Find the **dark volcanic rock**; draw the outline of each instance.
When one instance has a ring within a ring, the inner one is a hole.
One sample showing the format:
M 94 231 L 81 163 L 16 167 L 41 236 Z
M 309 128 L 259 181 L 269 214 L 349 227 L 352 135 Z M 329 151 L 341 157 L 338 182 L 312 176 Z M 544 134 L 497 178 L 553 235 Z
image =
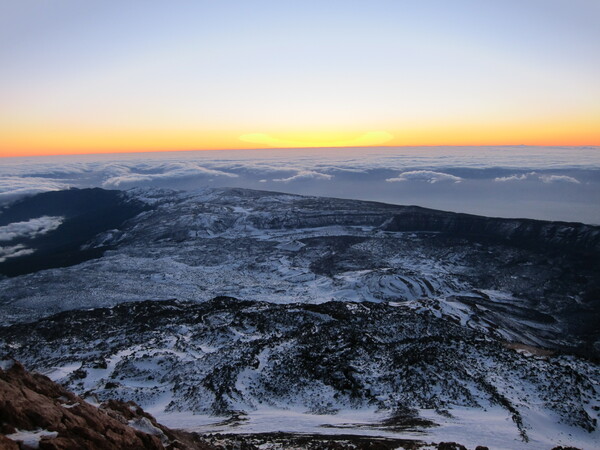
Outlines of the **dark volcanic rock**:
M 133 403 L 125 403 L 111 400 L 98 408 L 89 404 L 79 397 L 42 375 L 27 373 L 20 364 L 15 362 L 8 370 L 0 370 L 0 434 L 0 448 L 20 448 L 16 444 L 19 439 L 14 433 L 18 431 L 42 431 L 39 445 L 39 449 L 115 449 L 212 448 L 199 442 L 193 442 L 191 436 L 180 432 L 174 432 L 156 422 L 153 417 L 144 412 Z
M 466 447 L 460 444 L 453 442 L 442 442 L 437 445 L 437 449 L 440 450 L 467 450 Z
M 529 219 L 515 219 L 493 218 L 467 214 L 446 212 L 412 206 L 410 207 L 399 207 L 400 211 L 394 213 L 393 217 L 381 228 L 387 231 L 426 231 L 447 233 L 456 236 L 464 236 L 476 239 L 500 241 L 526 247 L 549 248 L 553 247 L 597 255 L 600 250 L 600 227 L 578 223 L 558 222 L 552 222 Z

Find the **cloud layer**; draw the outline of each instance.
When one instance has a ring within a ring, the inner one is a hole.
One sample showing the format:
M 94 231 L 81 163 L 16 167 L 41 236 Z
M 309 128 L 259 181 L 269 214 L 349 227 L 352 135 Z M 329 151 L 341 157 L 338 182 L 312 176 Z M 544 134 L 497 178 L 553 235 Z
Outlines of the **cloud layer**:
M 496 182 L 510 182 L 531 180 L 538 180 L 542 182 L 547 184 L 552 183 L 566 183 L 581 184 L 579 180 L 571 176 L 566 175 L 546 174 L 539 174 L 535 172 L 529 172 L 527 173 L 517 174 L 509 176 L 501 177 L 497 177 L 493 180 Z
M 284 150 L 220 151 L 26 158 L 5 159 L 0 167 L 0 203 L 37 192 L 77 187 L 102 187 L 110 189 L 127 189 L 137 187 L 157 187 L 189 190 L 205 187 L 239 187 L 305 194 L 380 201 L 401 204 L 413 204 L 435 208 L 486 215 L 580 221 L 600 224 L 600 148 L 539 148 L 519 147 L 467 148 L 453 147 L 449 148 L 360 148 Z
M 570 176 L 562 175 L 541 175 L 540 178 L 544 183 L 569 183 L 580 184 L 580 182 L 575 178 Z
M 279 182 L 288 183 L 293 181 L 312 180 L 331 180 L 333 177 L 333 175 L 322 173 L 317 172 L 309 170 L 298 170 L 296 174 L 286 178 L 278 178 L 271 180 L 275 182 Z
M 0 263 L 4 263 L 7 259 L 32 254 L 35 250 L 27 248 L 24 245 L 20 244 L 13 246 L 6 246 L 4 247 L 0 246 Z
M 126 165 L 110 167 L 110 169 L 117 173 L 107 179 L 102 183 L 104 187 L 111 188 L 118 188 L 129 187 L 151 182 L 157 181 L 197 177 L 225 177 L 236 178 L 238 175 L 224 171 L 211 169 L 201 166 L 193 162 L 172 162 L 163 164 L 151 164 L 147 163 L 128 166 Z
M 396 177 L 386 179 L 387 182 L 394 182 L 417 181 L 427 182 L 432 184 L 439 182 L 451 182 L 458 183 L 462 181 L 463 178 L 442 172 L 438 172 L 427 170 L 416 170 L 414 171 L 409 171 L 401 173 Z
M 5 226 L 0 226 L 0 241 L 10 241 L 19 238 L 25 238 L 30 239 L 47 233 L 59 227 L 64 219 L 63 217 L 49 216 L 44 216 L 26 221 L 12 223 Z
M 23 177 L 10 175 L 2 176 L 0 174 L 0 201 L 8 201 L 25 195 L 29 195 L 42 192 L 66 189 L 72 184 L 57 179 L 53 179 L 31 176 Z

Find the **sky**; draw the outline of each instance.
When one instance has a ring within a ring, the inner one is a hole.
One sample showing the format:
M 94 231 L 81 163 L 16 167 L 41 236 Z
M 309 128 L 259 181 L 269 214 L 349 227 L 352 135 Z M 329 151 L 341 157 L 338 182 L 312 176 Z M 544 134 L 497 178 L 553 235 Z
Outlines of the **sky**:
M 160 1 L 0 0 L 0 157 L 81 153 L 258 148 L 388 146 L 496 145 L 579 146 L 600 144 L 600 1 L 594 0 L 477 0 L 263 1 Z

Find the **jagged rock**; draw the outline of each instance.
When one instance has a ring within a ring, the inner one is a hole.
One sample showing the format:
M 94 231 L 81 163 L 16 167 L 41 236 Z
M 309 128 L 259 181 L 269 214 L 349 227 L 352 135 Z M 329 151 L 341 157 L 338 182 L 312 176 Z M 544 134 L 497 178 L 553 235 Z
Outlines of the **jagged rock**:
M 20 450 L 19 444 L 13 440 L 9 439 L 2 434 L 0 434 L 0 449 L 5 450 Z
M 440 450 L 466 450 L 468 449 L 464 446 L 460 444 L 453 442 L 442 442 L 437 445 L 437 449 Z
M 0 421 L 1 427 L 0 448 L 19 448 L 18 441 L 25 445 L 31 438 L 40 449 L 123 449 L 210 448 L 210 446 L 192 441 L 191 435 L 170 430 L 157 423 L 155 419 L 134 404 L 115 401 L 110 401 L 98 408 L 89 404 L 79 397 L 42 375 L 28 372 L 16 361 L 8 370 L 0 370 Z M 139 424 L 144 424 L 146 429 L 140 432 Z

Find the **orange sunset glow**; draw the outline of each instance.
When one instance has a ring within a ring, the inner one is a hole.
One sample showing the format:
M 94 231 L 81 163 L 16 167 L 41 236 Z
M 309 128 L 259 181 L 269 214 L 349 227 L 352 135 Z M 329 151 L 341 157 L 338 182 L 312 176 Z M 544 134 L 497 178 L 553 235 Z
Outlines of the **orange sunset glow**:
M 36 130 L 29 133 L 3 132 L 1 157 L 99 153 L 241 149 L 274 148 L 293 148 L 399 146 L 437 146 L 441 145 L 464 146 L 512 145 L 553 146 L 582 146 L 600 144 L 600 122 L 591 119 L 568 122 L 559 121 L 536 124 L 518 124 L 502 126 L 464 124 L 460 125 L 401 129 L 393 131 L 369 131 L 362 133 L 342 132 L 338 133 L 308 132 L 251 133 L 239 134 L 225 131 L 219 132 L 188 130 L 50 130 Z

